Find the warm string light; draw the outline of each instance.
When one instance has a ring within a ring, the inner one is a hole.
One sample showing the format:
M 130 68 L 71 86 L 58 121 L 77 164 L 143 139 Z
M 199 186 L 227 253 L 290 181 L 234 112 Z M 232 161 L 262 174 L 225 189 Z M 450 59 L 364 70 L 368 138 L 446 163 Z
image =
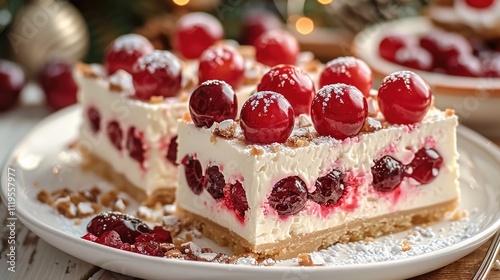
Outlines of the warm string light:
M 333 2 L 333 0 L 317 0 L 320 4 L 327 5 Z
M 305 17 L 300 17 L 295 23 L 296 30 L 301 34 L 306 35 L 312 32 L 314 28 L 314 23 L 311 18 Z
M 179 5 L 177 6 L 182 6 L 186 5 L 191 1 L 189 0 L 173 0 L 174 4 Z

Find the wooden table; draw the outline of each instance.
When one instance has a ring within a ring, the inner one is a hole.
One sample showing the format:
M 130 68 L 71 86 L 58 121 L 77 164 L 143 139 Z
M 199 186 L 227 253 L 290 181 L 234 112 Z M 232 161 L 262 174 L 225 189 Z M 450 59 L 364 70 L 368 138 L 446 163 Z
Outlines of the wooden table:
M 0 231 L 2 239 L 0 247 L 0 279 L 53 280 L 76 280 L 80 279 L 103 280 L 130 280 L 134 278 L 105 270 L 71 256 L 55 248 L 39 238 L 27 228 L 18 222 L 16 224 L 17 256 L 15 273 L 9 272 L 7 262 L 8 244 L 7 236 L 9 232 L 6 226 L 7 220 L 7 208 L 2 201 L 0 208 L 0 218 L 3 222 Z M 35 98 L 31 99 L 27 98 L 24 105 L 20 108 L 6 114 L 0 114 L 0 160 L 3 164 L 4 158 L 19 139 L 44 116 L 49 113 L 45 108 L 37 105 L 41 100 Z M 432 272 L 410 279 L 414 280 L 471 279 L 481 262 L 490 242 L 488 242 L 467 256 L 447 266 Z M 492 270 L 488 279 L 500 279 L 500 270 Z M 500 144 L 499 138 L 496 143 Z

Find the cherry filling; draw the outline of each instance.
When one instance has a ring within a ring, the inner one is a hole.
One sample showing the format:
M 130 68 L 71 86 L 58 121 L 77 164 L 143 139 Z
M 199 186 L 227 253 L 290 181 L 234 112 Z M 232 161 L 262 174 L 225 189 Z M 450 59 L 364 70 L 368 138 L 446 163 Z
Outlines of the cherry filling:
M 416 153 L 414 158 L 410 164 L 406 166 L 405 175 L 414 179 L 418 181 L 419 183 L 426 184 L 432 181 L 436 178 L 443 163 L 443 159 L 437 151 L 433 149 L 428 149 L 422 148 Z
M 219 171 L 219 167 L 217 166 L 211 166 L 207 168 L 206 173 L 206 189 L 209 194 L 215 199 L 218 199 L 223 197 L 224 195 L 223 191 L 225 184 L 226 186 L 224 175 Z
M 291 176 L 282 179 L 275 184 L 268 198 L 269 205 L 281 216 L 293 215 L 301 211 L 304 207 L 307 201 L 307 188 L 305 183 L 302 179 L 297 176 Z
M 169 144 L 167 154 L 167 158 L 171 163 L 176 164 L 177 156 L 177 146 L 178 148 L 177 140 L 178 136 L 177 135 L 173 137 L 172 137 Z
M 235 184 L 231 184 L 230 187 L 231 201 L 236 214 L 240 221 L 244 220 L 244 219 L 246 212 L 249 208 L 247 199 L 245 191 L 242 185 L 239 181 L 235 181 L 237 182 Z
M 109 122 L 106 128 L 106 132 L 110 141 L 116 148 L 116 149 L 121 150 L 122 148 L 123 137 L 123 133 L 118 122 L 113 120 L 114 121 Z
M 327 206 L 330 205 L 336 205 L 342 196 L 344 195 L 345 189 L 344 183 L 342 179 L 342 173 L 337 170 L 332 170 L 330 173 L 317 179 L 315 183 L 316 190 L 308 195 L 309 197 L 318 204 Z
M 93 133 L 95 133 L 99 132 L 100 128 L 100 123 L 101 119 L 99 111 L 94 107 L 89 107 L 87 110 L 87 117 L 89 120 L 91 129 Z
M 401 184 L 403 178 L 404 166 L 399 161 L 390 156 L 387 155 L 376 161 L 374 166 L 371 167 L 371 170 L 373 178 L 373 186 L 377 191 L 384 192 L 388 192 L 393 190 Z
M 103 233 L 111 231 L 115 231 L 122 242 L 131 243 L 135 243 L 135 238 L 144 233 L 151 233 L 152 231 L 147 224 L 136 218 L 135 217 L 117 212 L 107 212 L 96 216 L 91 220 L 87 226 L 87 231 L 95 236 L 100 237 Z M 115 239 L 115 236 L 111 237 Z
M 186 180 L 188 185 L 193 192 L 198 195 L 203 191 L 203 187 L 205 183 L 205 178 L 202 173 L 202 169 L 200 161 L 195 158 L 195 156 L 186 155 L 181 162 L 184 167 L 184 171 Z
M 141 132 L 137 133 L 135 127 L 130 127 L 127 133 L 126 147 L 128 151 L 130 157 L 137 161 L 141 164 L 143 164 L 145 159 L 145 150 L 142 139 L 142 134 Z

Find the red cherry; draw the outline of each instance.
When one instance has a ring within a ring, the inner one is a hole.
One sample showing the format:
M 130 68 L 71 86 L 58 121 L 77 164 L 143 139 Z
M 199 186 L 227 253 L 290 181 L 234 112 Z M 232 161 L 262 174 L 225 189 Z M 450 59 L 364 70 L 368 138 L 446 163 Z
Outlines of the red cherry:
M 175 136 L 171 138 L 168 148 L 167 155 L 167 159 L 173 164 L 177 165 L 176 161 L 177 159 L 177 146 L 178 148 L 177 140 L 178 136 L 176 134 Z
M 12 62 L 5 60 L 0 59 L 0 112 L 7 110 L 13 107 L 17 102 L 19 98 L 20 93 L 25 84 L 25 75 L 23 71 L 20 66 Z
M 149 100 L 153 96 L 173 97 L 177 95 L 181 86 L 182 74 L 182 68 L 180 60 L 176 56 L 169 52 L 156 50 L 140 58 L 136 63 L 133 68 L 132 74 L 136 97 L 142 100 Z
M 184 167 L 184 171 L 186 180 L 189 188 L 197 195 L 201 193 L 205 184 L 205 178 L 202 173 L 202 169 L 201 164 L 194 156 L 187 155 L 182 159 L 181 163 Z
M 138 34 L 127 34 L 119 37 L 112 42 L 108 47 L 106 51 L 104 64 L 107 71 L 108 75 L 114 74 L 117 70 L 122 69 L 132 74 L 133 66 L 140 57 L 150 53 L 154 50 L 153 45 L 144 37 Z
M 106 128 L 106 132 L 110 141 L 113 145 L 114 147 L 120 151 L 122 150 L 123 137 L 123 133 L 118 122 L 113 120 L 109 122 Z
M 65 62 L 51 62 L 45 65 L 41 72 L 40 81 L 42 88 L 45 94 L 47 103 L 52 109 L 57 110 L 76 103 L 77 101 L 77 94 L 78 88 L 73 78 L 72 70 L 72 66 L 66 63 Z
M 145 150 L 142 138 L 142 132 L 138 131 L 136 133 L 136 131 L 135 127 L 130 127 L 127 133 L 126 145 L 127 151 L 128 149 L 129 156 L 137 161 L 142 165 L 144 163 L 145 157 Z
M 257 88 L 258 91 L 273 91 L 281 94 L 289 101 L 293 108 L 296 116 L 303 114 L 310 114 L 311 104 L 313 98 L 315 94 L 315 89 L 314 84 L 310 77 L 299 67 L 292 65 L 281 64 L 275 66 L 263 76 Z
M 373 79 L 371 70 L 365 62 L 359 59 L 352 57 L 339 57 L 327 63 L 323 71 L 320 76 L 319 82 L 320 88 L 326 85 L 340 83 L 355 86 L 367 98 L 372 87 L 372 81 Z
M 257 38 L 255 42 L 256 56 L 257 61 L 263 64 L 271 67 L 280 64 L 296 64 L 299 52 L 299 46 L 297 40 L 289 33 L 283 30 L 276 29 L 267 31 Z
M 465 3 L 469 6 L 476 9 L 485 9 L 491 7 L 495 1 L 496 0 L 465 0 Z
M 406 175 L 410 177 L 423 184 L 426 184 L 431 182 L 436 178 L 439 173 L 440 169 L 443 164 L 443 159 L 437 151 L 433 149 L 428 149 L 422 148 L 416 153 L 414 158 L 411 163 L 407 166 L 405 171 Z
M 483 71 L 483 76 L 488 77 L 499 78 L 500 76 L 500 55 L 496 55 L 491 57 L 485 58 L 482 62 Z
M 256 39 L 266 31 L 271 30 L 280 29 L 282 25 L 281 21 L 278 18 L 275 14 L 265 9 L 253 9 L 244 14 L 243 23 L 240 34 L 244 35 L 243 36 L 243 44 L 248 45 L 254 45 Z
M 195 89 L 190 98 L 189 103 L 189 110 L 194 124 L 198 127 L 211 127 L 214 122 L 221 122 L 228 119 L 236 119 L 238 107 L 237 102 L 237 97 L 231 87 L 226 82 L 215 80 L 211 80 L 203 83 L 197 88 Z
M 189 13 L 181 17 L 178 21 L 176 25 L 173 41 L 174 48 L 185 58 L 190 59 L 196 59 L 210 46 L 224 37 L 223 29 L 221 23 L 213 16 L 209 14 L 200 12 Z
M 172 243 L 172 240 L 171 233 L 161 226 L 155 226 L 153 229 L 153 233 L 152 233 L 154 237 L 154 241 L 161 243 Z
M 86 233 L 83 237 L 82 235 L 82 239 L 88 240 L 94 242 L 96 242 L 98 238 L 98 237 L 91 233 Z
M 368 115 L 368 107 L 367 100 L 359 90 L 353 86 L 342 84 L 333 84 L 322 87 L 315 96 L 312 102 L 311 113 L 311 118 L 315 128 L 320 135 L 327 135 L 339 139 L 344 139 L 358 134 L 362 128 Z
M 87 109 L 87 118 L 88 118 L 91 129 L 94 134 L 98 132 L 99 132 L 100 129 L 101 119 L 99 111 L 94 107 L 92 106 Z
M 204 51 L 200 58 L 198 76 L 199 82 L 200 84 L 208 80 L 223 80 L 235 89 L 239 88 L 243 83 L 245 78 L 244 74 L 245 70 L 245 62 L 243 56 L 234 48 L 228 45 L 216 45 L 210 47 Z
M 382 192 L 388 192 L 393 190 L 397 188 L 400 184 L 403 178 L 404 166 L 398 161 L 392 157 L 387 155 L 380 159 L 375 162 L 374 166 L 371 167 L 371 169 L 373 180 L 372 184 L 375 190 Z
M 92 234 L 99 237 L 104 233 L 112 230 L 118 233 L 120 238 L 123 242 L 130 243 L 135 243 L 135 238 L 143 233 L 151 233 L 152 231 L 149 226 L 140 220 L 133 216 L 116 212 L 105 212 L 100 214 L 95 217 L 88 223 L 87 227 L 87 231 Z
M 150 256 L 163 256 L 163 251 L 162 253 L 161 247 L 159 243 L 155 241 L 148 241 L 144 242 L 135 242 L 133 251 L 140 254 Z
M 291 105 L 284 96 L 278 93 L 270 91 L 264 91 L 253 94 L 244 104 L 241 110 L 241 116 L 240 125 L 246 140 L 252 143 L 269 144 L 275 142 L 283 143 L 289 138 L 294 126 L 294 112 Z
M 120 236 L 116 231 L 112 230 L 109 231 L 105 232 L 100 236 L 98 238 L 96 241 L 98 243 L 107 246 L 119 249 L 123 246 L 123 242 L 120 238 Z
M 396 62 L 395 55 L 398 50 L 402 48 L 407 47 L 414 44 L 414 38 L 409 36 L 401 35 L 392 35 L 383 38 L 379 44 L 379 53 L 381 57 L 387 60 L 392 62 Z
M 304 207 L 307 201 L 307 188 L 305 183 L 300 177 L 296 176 L 291 176 L 282 179 L 275 184 L 268 198 L 269 205 L 280 215 L 283 216 L 293 215 L 301 211 Z
M 431 91 L 429 85 L 418 75 L 410 71 L 400 71 L 391 74 L 384 78 L 378 92 L 378 101 L 380 109 L 386 120 L 392 124 L 410 124 L 419 122 L 423 119 L 431 104 Z
M 317 179 L 315 183 L 315 191 L 308 195 L 312 200 L 321 205 L 325 205 L 325 206 L 337 204 L 340 199 L 344 194 L 344 183 L 342 179 L 342 173 L 337 170 L 332 170 L 330 173 Z
M 236 183 L 230 185 L 230 193 L 232 204 L 236 213 L 237 217 L 241 220 L 244 220 L 245 215 L 247 211 L 249 208 L 246 194 L 244 189 L 242 185 L 239 181 L 236 181 Z
M 224 196 L 223 189 L 226 185 L 224 175 L 219 171 L 219 167 L 217 166 L 210 166 L 206 171 L 206 189 L 207 191 L 214 199 L 218 199 L 223 197 Z
M 401 65 L 411 68 L 419 70 L 427 71 L 431 71 L 434 67 L 434 59 L 432 55 L 426 50 L 418 46 L 413 46 L 411 47 L 404 47 L 398 50 L 395 55 L 395 62 Z
M 450 75 L 462 76 L 471 77 L 477 77 L 482 76 L 483 68 L 480 60 L 476 57 L 472 55 L 461 55 L 448 59 L 445 71 Z
M 460 55 L 468 55 L 472 54 L 472 47 L 469 41 L 468 41 L 463 37 L 459 35 L 454 34 L 436 30 L 425 34 L 421 37 L 419 42 L 420 46 L 430 52 L 433 56 L 435 61 L 435 66 L 445 68 L 449 60 L 454 58 Z

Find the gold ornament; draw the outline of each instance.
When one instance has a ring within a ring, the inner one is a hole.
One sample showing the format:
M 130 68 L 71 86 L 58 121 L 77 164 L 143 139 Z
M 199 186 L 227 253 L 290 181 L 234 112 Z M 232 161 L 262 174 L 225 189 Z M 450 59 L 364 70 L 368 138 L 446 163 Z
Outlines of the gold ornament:
M 33 2 L 21 10 L 16 16 L 8 33 L 8 37 L 14 59 L 24 66 L 28 73 L 35 76 L 47 62 L 54 59 L 61 59 L 67 62 L 72 63 L 82 59 L 87 52 L 89 45 L 89 34 L 85 21 L 80 13 L 76 8 L 66 1 L 48 0 L 34 0 Z

